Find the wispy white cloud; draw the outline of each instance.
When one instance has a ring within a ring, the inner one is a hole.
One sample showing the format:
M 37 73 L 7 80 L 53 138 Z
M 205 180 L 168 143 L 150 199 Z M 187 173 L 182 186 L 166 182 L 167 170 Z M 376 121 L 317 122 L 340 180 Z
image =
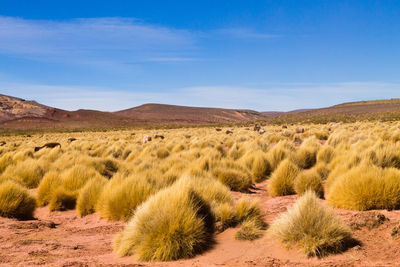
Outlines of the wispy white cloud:
M 157 91 L 117 90 L 110 88 L 83 86 L 46 85 L 23 83 L 0 83 L 0 92 L 27 99 L 34 99 L 44 104 L 70 110 L 74 110 L 82 108 L 114 111 L 128 108 L 146 103 L 158 103 L 210 107 L 218 107 L 240 109 L 252 109 L 260 111 L 287 111 L 302 108 L 319 108 L 350 101 L 394 98 L 399 96 L 400 88 L 400 83 L 366 82 L 351 82 L 309 85 L 305 86 L 276 86 L 256 88 L 233 86 L 198 86 L 174 89 L 166 91 Z
M 41 60 L 59 60 L 65 62 L 76 60 L 81 62 L 88 61 L 131 61 L 142 60 L 155 55 L 168 53 L 173 57 L 175 52 L 181 52 L 193 47 L 195 42 L 193 34 L 185 30 L 175 29 L 156 25 L 146 24 L 138 20 L 123 18 L 101 18 L 79 19 L 64 21 L 34 20 L 0 16 L 0 54 L 13 54 Z
M 230 37 L 232 38 L 241 39 L 267 39 L 276 38 L 280 36 L 278 35 L 255 31 L 254 29 L 248 28 L 222 28 L 224 29 L 219 29 L 215 31 L 217 34 Z

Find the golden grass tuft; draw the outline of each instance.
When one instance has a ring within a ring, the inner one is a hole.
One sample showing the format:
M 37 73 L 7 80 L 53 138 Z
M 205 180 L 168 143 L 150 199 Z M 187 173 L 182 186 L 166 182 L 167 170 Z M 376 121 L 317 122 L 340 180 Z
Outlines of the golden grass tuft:
M 237 203 L 236 207 L 237 217 L 238 221 L 242 224 L 240 230 L 235 234 L 235 238 L 239 240 L 254 240 L 260 238 L 263 234 L 263 230 L 265 230 L 267 225 L 264 221 L 263 214 L 260 208 L 260 204 L 258 199 L 254 199 L 252 200 L 247 197 L 242 197 Z
M 280 163 L 276 170 L 272 174 L 269 180 L 268 189 L 269 193 L 272 197 L 288 195 L 295 193 L 294 186 L 294 181 L 299 172 L 299 168 L 291 161 L 288 158 Z
M 255 182 L 260 182 L 267 178 L 270 174 L 272 169 L 270 164 L 263 152 L 257 152 L 259 153 L 255 153 L 253 162 L 252 163 L 252 168 L 251 168 L 254 181 Z
M 62 176 L 62 186 L 68 191 L 75 191 L 80 189 L 84 186 L 87 181 L 98 176 L 98 173 L 93 169 L 84 165 L 82 165 L 78 164 L 69 169 L 62 173 L 61 178 Z
M 207 248 L 210 244 L 213 228 L 213 221 L 208 207 L 197 194 L 181 183 L 178 183 L 173 186 L 160 191 L 139 207 L 134 216 L 122 232 L 114 240 L 114 251 L 120 256 L 125 256 L 134 255 L 141 260 L 150 261 L 169 261 L 192 257 Z
M 79 195 L 77 201 L 76 208 L 79 216 L 82 217 L 95 212 L 98 200 L 104 188 L 108 181 L 107 179 L 102 177 L 97 177 L 99 178 L 94 178 L 87 182 L 84 187 L 80 190 Z
M 36 188 L 39 184 L 45 173 L 45 171 L 37 160 L 29 158 L 23 161 L 19 162 L 15 165 L 9 165 L 2 175 L 5 177 L 8 177 L 14 179 L 29 188 Z
M 387 168 L 383 169 L 366 163 L 364 163 L 337 177 L 330 183 L 327 198 L 328 203 L 336 207 L 355 210 L 388 209 L 396 209 L 400 208 L 400 170 L 393 168 Z
M 16 183 L 12 181 L 6 181 L 0 184 L 0 216 L 5 217 L 21 219 L 32 219 L 36 206 L 36 202 L 34 198 L 30 194 L 27 189 Z
M 274 221 L 269 230 L 272 235 L 280 240 L 290 246 L 298 246 L 307 256 L 324 256 L 330 253 L 338 253 L 344 250 L 352 242 L 350 228 L 336 217 L 332 211 L 319 204 L 317 196 L 312 191 L 308 191 L 291 207 L 275 221 Z
M 142 176 L 132 175 L 126 178 L 115 177 L 110 180 L 103 190 L 98 201 L 97 210 L 100 216 L 109 220 L 117 220 L 128 221 L 134 213 L 136 208 L 147 199 L 150 195 L 154 193 L 154 187 Z
M 44 206 L 48 204 L 50 202 L 53 191 L 62 184 L 62 181 L 60 177 L 58 172 L 54 171 L 49 171 L 51 172 L 46 173 L 39 185 L 37 193 L 37 202 L 38 206 Z
M 324 163 L 328 164 L 333 159 L 334 155 L 334 151 L 335 151 L 333 147 L 329 145 L 324 145 L 326 146 L 322 146 L 322 148 L 318 151 L 317 156 L 317 162 L 320 163 Z
M 243 171 L 239 169 L 233 169 L 225 167 L 220 167 L 213 170 L 213 173 L 217 178 L 220 182 L 226 185 L 232 190 L 234 191 L 245 192 L 252 186 L 252 180 L 250 175 L 244 171 Z
M 294 187 L 295 191 L 298 195 L 302 195 L 309 190 L 315 192 L 318 197 L 323 198 L 324 194 L 321 178 L 317 171 L 313 169 L 314 170 L 307 170 L 300 173 L 296 178 L 294 182 Z
M 160 148 L 157 152 L 157 156 L 159 159 L 163 159 L 168 157 L 170 154 L 170 153 L 167 149 L 163 148 Z
M 51 198 L 49 204 L 49 210 L 52 211 L 63 211 L 73 209 L 75 209 L 78 192 L 73 192 L 69 191 L 62 187 L 59 187 L 55 189 L 51 195 Z

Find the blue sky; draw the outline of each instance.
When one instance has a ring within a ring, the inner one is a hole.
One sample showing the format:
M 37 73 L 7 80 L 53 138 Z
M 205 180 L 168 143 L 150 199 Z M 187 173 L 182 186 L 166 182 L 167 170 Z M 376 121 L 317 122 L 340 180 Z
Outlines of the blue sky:
M 280 110 L 284 111 L 302 108 L 317 108 L 349 101 L 400 97 L 400 1 L 257 1 L 253 0 L 245 1 L 167 1 L 87 1 L 2 0 L 0 6 L 0 93 L 36 100 L 44 104 L 71 110 L 82 108 L 114 111 L 150 102 L 183 105 L 254 109 L 260 111 Z

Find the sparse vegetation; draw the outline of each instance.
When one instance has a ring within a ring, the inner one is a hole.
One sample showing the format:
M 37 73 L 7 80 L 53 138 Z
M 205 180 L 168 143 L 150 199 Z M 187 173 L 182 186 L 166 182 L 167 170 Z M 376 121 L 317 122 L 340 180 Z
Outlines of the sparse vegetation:
M 16 183 L 12 181 L 7 181 L 0 184 L 0 216 L 21 219 L 31 219 L 35 210 L 36 206 L 35 200 L 30 194 L 27 189 Z
M 337 218 L 331 210 L 325 208 L 319 203 L 316 195 L 311 191 L 307 191 L 292 207 L 272 224 L 270 228 L 271 234 L 288 245 L 297 246 L 308 256 L 324 256 L 330 253 L 334 253 L 341 252 L 351 241 L 351 235 L 349 227 Z
M 344 209 L 359 210 L 382 209 L 400 209 L 399 123 L 364 123 L 314 125 L 265 126 L 266 132 L 262 135 L 246 127 L 232 127 L 233 134 L 226 134 L 224 129 L 218 132 L 213 128 L 192 128 L 163 130 L 164 139 L 156 138 L 146 144 L 142 143 L 143 137 L 150 132 L 146 130 L 135 130 L 135 136 L 130 131 L 100 132 L 74 132 L 75 142 L 69 142 L 65 134 L 52 133 L 25 138 L 17 136 L 5 136 L 6 144 L 0 148 L 0 187 L 7 186 L 10 192 L 18 191 L 24 208 L 11 215 L 1 215 L 21 219 L 32 217 L 35 208 L 34 201 L 40 206 L 47 206 L 50 211 L 76 209 L 77 214 L 82 217 L 96 212 L 102 220 L 129 222 L 124 231 L 115 239 L 114 250 L 119 255 L 134 255 L 143 260 L 170 260 L 192 257 L 210 246 L 214 237 L 230 227 L 238 227 L 234 237 L 239 240 L 253 240 L 263 236 L 267 228 L 262 211 L 268 210 L 268 204 L 258 202 L 251 194 L 268 194 L 273 197 L 297 194 L 302 197 L 291 210 L 271 227 L 271 231 L 285 243 L 302 248 L 308 256 L 322 256 L 345 249 L 349 235 L 348 230 L 325 205 Z M 61 147 L 33 152 L 34 146 L 50 142 L 60 143 Z M 296 197 L 288 197 L 271 201 L 285 201 Z M 315 200 L 315 196 L 328 200 Z M 36 200 L 29 194 L 30 189 Z
M 279 196 L 289 195 L 295 193 L 294 186 L 294 182 L 296 177 L 299 172 L 299 168 L 289 159 L 285 159 L 285 160 L 281 162 L 277 168 L 272 174 L 271 179 L 270 177 L 268 188 L 270 195 L 274 197 Z

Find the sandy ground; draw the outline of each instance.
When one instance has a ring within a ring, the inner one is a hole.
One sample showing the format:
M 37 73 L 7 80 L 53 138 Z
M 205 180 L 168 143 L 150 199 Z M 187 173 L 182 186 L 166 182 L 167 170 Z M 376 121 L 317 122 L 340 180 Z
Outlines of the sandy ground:
M 133 257 L 119 258 L 113 254 L 111 245 L 114 235 L 123 229 L 125 223 L 101 221 L 96 214 L 81 218 L 77 216 L 76 211 L 56 212 L 50 213 L 46 207 L 37 209 L 35 216 L 38 220 L 20 221 L 12 219 L 0 218 L 0 266 L 33 266 L 37 265 L 52 266 L 400 266 L 400 238 L 396 239 L 391 237 L 392 229 L 400 223 L 400 211 L 378 211 L 358 212 L 334 209 L 336 213 L 347 223 L 352 227 L 354 237 L 361 243 L 341 254 L 328 256 L 321 259 L 315 258 L 308 258 L 295 248 L 288 249 L 266 234 L 263 238 L 255 241 L 238 241 L 234 239 L 234 234 L 238 229 L 229 229 L 215 236 L 215 246 L 203 254 L 191 259 L 164 263 L 151 263 L 139 262 Z M 283 211 L 297 200 L 297 196 L 289 196 L 273 198 L 269 197 L 265 189 L 267 182 L 257 185 L 258 190 L 248 196 L 260 198 L 266 221 L 269 225 Z M 236 198 L 240 197 L 241 193 L 233 193 Z M 386 217 L 377 216 L 381 214 Z

